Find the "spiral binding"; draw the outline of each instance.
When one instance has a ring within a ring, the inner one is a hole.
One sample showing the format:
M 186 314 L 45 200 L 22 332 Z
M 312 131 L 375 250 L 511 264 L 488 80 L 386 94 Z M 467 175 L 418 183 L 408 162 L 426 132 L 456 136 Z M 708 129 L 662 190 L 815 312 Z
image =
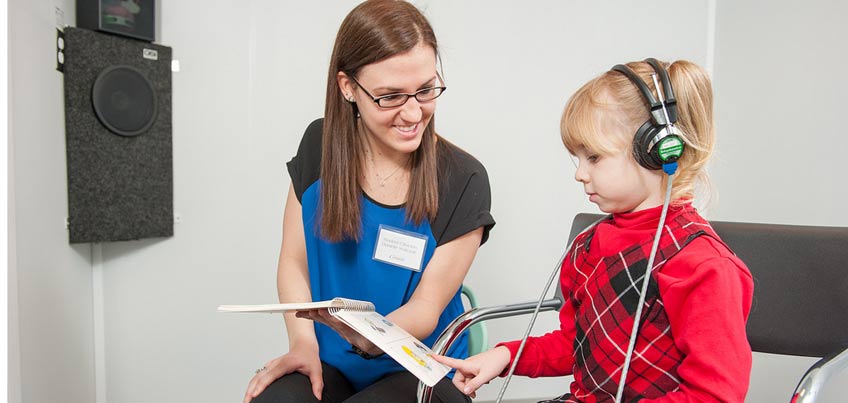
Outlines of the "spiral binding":
M 357 300 L 344 298 L 334 298 L 332 306 L 328 308 L 329 313 L 333 314 L 343 310 L 356 311 L 374 311 L 375 307 L 373 303 L 366 301 Z

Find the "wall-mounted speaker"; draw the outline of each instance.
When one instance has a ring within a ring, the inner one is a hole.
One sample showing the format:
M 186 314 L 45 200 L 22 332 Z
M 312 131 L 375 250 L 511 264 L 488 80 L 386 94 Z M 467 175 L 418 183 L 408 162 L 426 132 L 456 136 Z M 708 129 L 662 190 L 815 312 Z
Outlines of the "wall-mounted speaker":
M 173 198 L 171 96 L 171 48 L 80 28 L 66 27 L 64 34 L 64 82 L 69 214 L 68 225 L 71 243 L 120 241 L 173 235 Z

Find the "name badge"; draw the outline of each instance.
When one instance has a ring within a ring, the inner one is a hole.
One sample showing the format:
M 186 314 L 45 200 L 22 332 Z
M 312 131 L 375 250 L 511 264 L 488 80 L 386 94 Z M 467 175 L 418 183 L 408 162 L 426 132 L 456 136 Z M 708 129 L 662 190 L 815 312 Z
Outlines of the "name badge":
M 373 259 L 378 261 L 419 272 L 421 268 L 422 263 L 428 238 L 423 235 L 402 230 L 386 226 L 380 225 L 374 253 Z

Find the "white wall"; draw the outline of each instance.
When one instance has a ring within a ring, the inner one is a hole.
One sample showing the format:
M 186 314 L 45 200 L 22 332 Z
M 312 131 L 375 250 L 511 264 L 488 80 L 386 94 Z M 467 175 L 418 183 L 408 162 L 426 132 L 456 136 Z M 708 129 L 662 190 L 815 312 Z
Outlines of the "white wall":
M 17 288 L 22 402 L 93 401 L 96 389 L 101 402 L 239 401 L 254 369 L 287 349 L 282 320 L 269 316 L 216 314 L 217 304 L 274 302 L 275 276 L 284 195 L 290 182 L 284 164 L 294 153 L 305 125 L 322 114 L 327 63 L 338 24 L 357 1 L 312 2 L 180 0 L 162 3 L 159 42 L 172 47 L 182 69 L 173 75 L 173 98 L 175 210 L 181 217 L 173 238 L 104 244 L 94 248 L 67 245 L 67 232 L 60 225 L 67 212 L 61 77 L 53 68 L 53 6 L 47 2 L 10 2 L 13 141 L 15 214 Z M 563 247 L 574 213 L 594 210 L 573 180 L 573 169 L 558 138 L 559 115 L 567 97 L 585 81 L 616 63 L 648 57 L 689 59 L 702 64 L 715 62 L 720 155 L 713 172 L 722 196 L 709 218 L 837 225 L 836 201 L 845 187 L 811 201 L 799 185 L 778 197 L 763 186 L 753 193 L 747 183 L 765 183 L 769 189 L 787 189 L 766 176 L 734 181 L 749 167 L 771 167 L 818 190 L 836 184 L 834 173 L 845 171 L 834 153 L 845 149 L 845 139 L 836 134 L 836 95 L 846 89 L 825 84 L 822 74 L 808 74 L 810 82 L 786 90 L 827 88 L 833 118 L 817 118 L 813 139 L 838 145 L 825 150 L 820 177 L 793 172 L 790 151 L 802 129 L 787 131 L 780 125 L 768 126 L 767 117 L 788 115 L 780 103 L 741 120 L 737 105 L 759 112 L 763 100 L 755 96 L 786 71 L 777 69 L 770 79 L 752 65 L 769 59 L 746 56 L 749 48 L 764 49 L 773 59 L 783 55 L 784 43 L 771 41 L 795 13 L 786 6 L 762 20 L 752 2 L 720 2 L 715 15 L 710 0 L 687 2 L 664 0 L 637 5 L 629 2 L 487 1 L 416 0 L 433 24 L 440 41 L 448 91 L 439 101 L 439 132 L 478 157 L 488 168 L 493 190 L 493 213 L 498 223 L 489 242 L 482 248 L 467 280 L 484 306 L 535 299 Z M 757 357 L 753 385 L 787 395 L 797 377 L 799 362 Z M 561 394 L 568 380 L 513 379 L 508 398 Z M 489 326 L 492 341 L 518 337 L 527 318 L 494 320 Z M 818 1 L 826 22 L 844 14 L 845 6 Z M 846 28 L 817 37 L 837 53 Z M 816 56 L 792 64 L 800 72 L 822 68 Z M 555 326 L 555 315 L 547 314 L 537 324 L 538 333 Z M 484 400 L 496 396 L 499 380 L 479 393 Z M 769 383 L 776 370 L 785 381 L 785 392 Z M 763 25 L 748 37 L 743 22 Z M 730 140 L 767 150 L 750 153 Z M 749 402 L 774 401 L 752 391 Z M 805 26 L 826 29 L 818 20 L 803 21 Z M 719 34 L 713 50 L 713 21 Z M 44 362 L 58 357 L 58 367 Z
M 10 71 L 9 136 L 9 196 L 10 200 L 9 303 L 10 308 L 9 339 L 9 398 L 14 402 L 60 402 L 87 403 L 94 401 L 93 326 L 90 245 L 69 246 L 64 224 L 67 211 L 62 75 L 55 70 L 56 7 L 63 9 L 65 18 L 73 22 L 73 1 L 41 1 L 13 0 L 9 2 L 9 67 Z
M 716 214 L 728 219 L 785 223 L 848 226 L 848 217 L 842 213 L 848 193 L 843 176 L 848 172 L 848 162 L 845 157 L 848 146 L 844 125 L 848 80 L 844 77 L 848 56 L 844 44 L 848 31 L 844 18 L 848 13 L 848 2 L 816 0 L 807 2 L 781 1 L 764 3 L 753 1 L 723 1 L 718 3 L 716 62 L 716 97 L 719 137 L 719 158 L 716 163 L 714 176 L 721 190 L 721 199 Z
M 848 14 L 848 3 L 826 0 L 804 2 L 718 1 L 714 83 L 718 131 L 718 150 L 712 173 L 720 194 L 712 217 L 727 220 L 834 226 L 848 226 L 848 219 L 843 212 L 848 193 L 844 177 L 848 170 L 848 162 L 845 158 L 848 142 L 843 123 L 847 103 L 848 81 L 844 77 L 844 66 L 848 65 L 848 56 L 844 43 L 848 30 L 843 18 Z M 815 359 L 781 357 L 756 353 L 748 402 L 785 401 L 807 368 Z M 843 402 L 848 385 L 848 371 L 843 371 L 824 392 L 823 402 Z

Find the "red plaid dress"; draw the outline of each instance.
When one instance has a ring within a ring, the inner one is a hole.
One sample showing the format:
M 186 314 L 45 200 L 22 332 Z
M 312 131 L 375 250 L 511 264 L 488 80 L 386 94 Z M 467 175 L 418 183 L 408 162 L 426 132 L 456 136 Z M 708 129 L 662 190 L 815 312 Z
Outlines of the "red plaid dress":
M 569 365 L 574 376 L 569 393 L 551 401 L 577 403 L 613 403 L 619 382 L 653 238 L 641 230 L 638 241 L 609 254 L 589 253 L 596 232 L 594 228 L 577 237 L 563 265 L 561 284 L 567 305 L 560 311 L 562 329 L 528 342 L 528 364 L 523 356 L 517 372 L 537 376 L 565 375 L 561 370 Z M 661 397 L 679 390 L 682 381 L 678 369 L 686 355 L 676 343 L 657 280 L 666 262 L 700 236 L 710 237 L 720 247 L 726 248 L 708 223 L 691 206 L 671 211 L 662 234 L 640 321 L 640 325 L 622 402 L 633 402 Z M 741 397 L 745 393 L 750 362 L 745 366 L 744 349 L 750 356 L 750 350 L 744 337 L 744 318 L 739 318 L 743 346 L 731 346 L 743 350 L 738 370 L 729 364 L 729 371 L 734 375 L 743 374 Z M 747 306 L 737 310 L 746 316 L 750 305 L 750 276 L 742 264 L 742 278 L 748 277 L 739 288 L 746 289 Z M 715 376 L 716 383 L 730 389 L 738 389 L 737 385 Z M 518 342 L 504 343 L 515 354 Z M 739 337 L 735 337 L 734 344 L 739 344 Z M 734 391 L 731 396 L 740 394 Z
M 595 262 L 588 260 L 588 245 L 595 230 L 591 230 L 574 243 L 582 246 L 573 250 L 572 258 L 578 270 L 568 271 L 570 285 L 569 299 L 576 309 L 576 336 L 574 341 L 575 381 L 582 386 L 571 393 L 585 403 L 614 401 L 644 277 L 653 239 L 648 239 L 613 256 L 609 256 Z M 662 300 L 659 296 L 656 280 L 652 277 L 649 283 L 640 321 L 639 330 L 625 390 L 623 402 L 637 401 L 637 397 L 656 397 L 675 390 L 681 384 L 676 370 L 684 355 L 675 346 Z M 707 235 L 718 239 L 711 227 L 696 214 L 680 214 L 666 224 L 656 257 L 654 270 L 660 271 L 663 264 L 698 236 Z

